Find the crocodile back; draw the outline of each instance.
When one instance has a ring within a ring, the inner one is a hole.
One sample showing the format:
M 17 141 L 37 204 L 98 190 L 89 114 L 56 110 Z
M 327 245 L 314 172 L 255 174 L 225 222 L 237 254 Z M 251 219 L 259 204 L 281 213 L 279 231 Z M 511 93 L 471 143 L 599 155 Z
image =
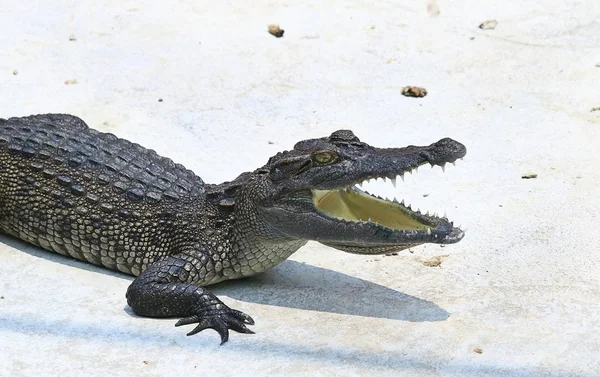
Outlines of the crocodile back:
M 149 263 L 169 253 L 180 239 L 171 232 L 183 223 L 194 221 L 194 215 L 202 212 L 205 202 L 204 182 L 191 171 L 167 158 L 159 156 L 156 152 L 110 134 L 91 129 L 78 117 L 60 114 L 48 114 L 20 118 L 0 119 L 0 229 L 19 238 L 56 252 L 136 275 Z

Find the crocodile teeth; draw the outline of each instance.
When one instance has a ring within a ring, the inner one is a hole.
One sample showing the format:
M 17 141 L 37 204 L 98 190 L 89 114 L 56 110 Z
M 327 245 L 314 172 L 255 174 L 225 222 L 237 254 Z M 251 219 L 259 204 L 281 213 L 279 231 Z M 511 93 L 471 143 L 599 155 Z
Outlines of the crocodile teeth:
M 403 182 L 411 184 L 414 176 L 413 175 L 418 172 L 419 167 L 429 165 L 432 169 L 437 165 L 444 172 L 449 164 L 445 163 L 432 163 L 428 162 L 418 166 L 411 166 L 406 168 L 406 170 L 396 174 L 392 173 L 379 176 L 375 176 L 365 177 L 363 180 L 348 188 L 348 192 L 356 192 L 362 194 L 367 194 L 376 199 L 392 203 L 398 204 L 422 216 L 433 218 L 438 218 L 438 214 L 434 211 L 428 209 L 426 204 L 419 199 L 410 204 L 411 199 L 401 199 L 405 195 L 418 195 L 411 192 L 413 188 L 411 185 L 404 186 Z M 376 221 L 364 219 L 365 224 L 369 223 L 373 224 Z M 406 173 L 410 173 L 412 176 L 405 180 Z M 429 172 L 422 171 L 422 174 L 429 176 Z M 447 161 L 454 165 L 459 162 L 457 160 L 453 162 Z M 443 219 L 447 219 L 447 214 L 444 213 Z M 399 178 L 403 180 L 398 187 Z M 395 190 L 402 189 L 402 194 Z M 420 205 L 424 205 L 421 213 Z M 391 185 L 386 184 L 391 181 Z M 407 192 L 403 192 L 406 188 Z M 384 188 L 381 186 L 388 186 Z
M 431 235 L 432 233 L 430 228 L 428 228 L 426 232 L 428 234 L 426 235 Z

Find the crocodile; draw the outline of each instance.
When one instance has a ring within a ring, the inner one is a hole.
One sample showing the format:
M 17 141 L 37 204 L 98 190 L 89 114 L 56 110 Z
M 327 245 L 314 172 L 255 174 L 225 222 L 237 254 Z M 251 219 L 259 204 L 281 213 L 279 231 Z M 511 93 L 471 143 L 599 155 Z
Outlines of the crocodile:
M 397 178 L 426 164 L 443 167 L 466 155 L 466 146 L 447 137 L 427 146 L 409 146 L 401 148 L 377 148 L 360 141 L 350 130 L 339 130 L 326 137 L 300 141 L 290 150 L 277 153 L 263 166 L 222 184 L 207 184 L 193 172 L 154 151 L 111 134 L 92 129 L 79 117 L 63 114 L 45 114 L 0 119 L 0 231 L 50 251 L 135 276 L 126 293 L 127 305 L 139 316 L 180 318 L 175 326 L 194 325 L 188 336 L 210 328 L 218 332 L 222 344 L 229 340 L 229 330 L 251 334 L 254 321 L 249 315 L 227 306 L 205 287 L 226 280 L 252 276 L 272 268 L 285 260 L 310 240 L 347 252 L 359 254 L 383 254 L 425 243 L 450 244 L 462 240 L 464 232 L 443 216 L 422 213 L 401 202 L 380 198 L 360 189 L 360 184 L 371 179 L 389 178 L 395 186 Z

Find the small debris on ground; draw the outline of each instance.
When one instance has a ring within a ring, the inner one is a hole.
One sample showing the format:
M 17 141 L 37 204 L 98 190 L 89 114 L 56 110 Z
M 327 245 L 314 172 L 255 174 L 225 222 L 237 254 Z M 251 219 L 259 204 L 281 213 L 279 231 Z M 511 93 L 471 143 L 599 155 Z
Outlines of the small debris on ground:
M 591 112 L 600 111 L 600 107 L 593 107 L 591 110 Z
M 285 31 L 282 29 L 279 28 L 281 27 L 277 24 L 272 24 L 268 26 L 268 32 L 274 36 L 278 38 L 281 38 L 283 35 Z
M 17 74 L 18 76 L 18 70 L 13 70 L 12 74 L 16 76 Z
M 0 299 L 5 299 L 5 297 L 4 296 L 0 296 Z
M 73 34 L 72 33 L 69 37 L 69 41 L 76 41 L 77 39 L 77 37 Z
M 163 99 L 162 98 L 158 98 L 158 102 L 163 102 Z
M 491 30 L 495 29 L 497 25 L 497 21 L 495 20 L 489 20 L 482 22 L 479 26 L 480 29 L 485 30 Z
M 600 67 L 600 63 L 596 63 L 596 67 Z
M 400 253 L 396 252 L 389 252 L 384 254 L 386 255 L 384 256 L 396 256 Z
M 268 144 L 272 145 L 275 144 L 273 141 L 268 141 Z
M 429 195 L 429 193 L 426 193 L 421 196 L 425 197 L 428 197 Z
M 440 13 L 439 4 L 438 6 L 437 0 L 430 0 L 428 1 L 427 2 L 427 11 L 429 15 L 429 16 L 434 17 L 439 15 Z
M 68 79 L 70 80 L 65 80 L 64 83 L 66 85 L 74 85 L 78 83 L 77 79 Z
M 441 265 L 441 263 L 450 255 L 442 255 L 438 256 L 435 256 L 429 259 L 420 261 L 422 264 L 427 267 L 437 267 Z
M 477 347 L 473 349 L 473 353 L 474 352 L 478 354 L 482 354 L 483 352 L 483 350 L 481 348 Z
M 534 173 L 526 173 L 521 176 L 522 179 L 532 179 L 537 178 L 538 174 Z
M 427 90 L 424 88 L 413 86 L 405 86 L 402 90 L 402 95 L 409 97 L 413 97 L 418 98 L 423 97 L 427 95 Z

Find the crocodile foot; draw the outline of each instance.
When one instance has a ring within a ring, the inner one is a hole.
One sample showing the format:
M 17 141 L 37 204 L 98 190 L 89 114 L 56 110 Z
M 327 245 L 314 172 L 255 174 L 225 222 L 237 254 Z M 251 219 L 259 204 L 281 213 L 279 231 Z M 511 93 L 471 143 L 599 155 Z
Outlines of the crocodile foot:
M 233 330 L 241 333 L 254 334 L 254 332 L 246 327 L 246 325 L 255 325 L 254 320 L 248 315 L 238 310 L 232 309 L 221 303 L 217 305 L 213 308 L 201 310 L 199 314 L 180 319 L 174 326 L 181 326 L 195 323 L 199 323 L 192 331 L 187 334 L 188 336 L 196 334 L 206 329 L 211 328 L 218 332 L 221 337 L 221 346 L 229 340 L 229 330 Z

